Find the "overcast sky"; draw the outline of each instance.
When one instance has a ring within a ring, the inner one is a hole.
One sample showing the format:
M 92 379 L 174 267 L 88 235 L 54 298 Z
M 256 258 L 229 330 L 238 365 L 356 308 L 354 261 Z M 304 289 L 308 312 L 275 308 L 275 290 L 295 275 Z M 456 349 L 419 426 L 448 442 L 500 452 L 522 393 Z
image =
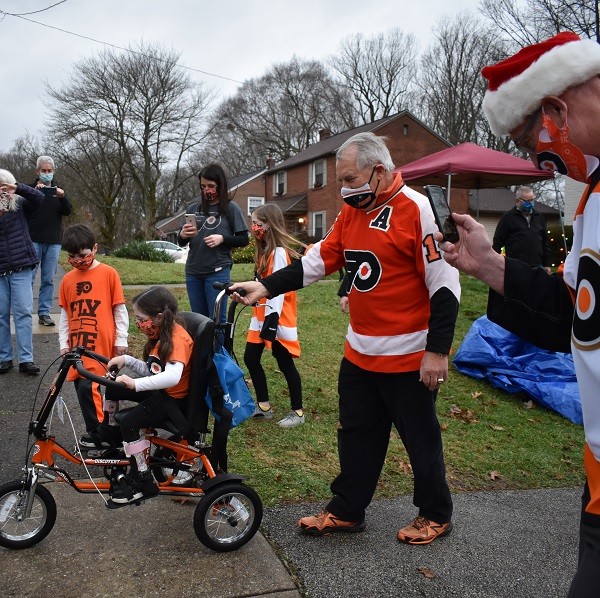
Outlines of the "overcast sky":
M 99 53 L 106 46 L 78 36 L 83 36 L 122 47 L 141 41 L 163 44 L 181 55 L 180 64 L 210 74 L 188 71 L 191 77 L 219 91 L 222 98 L 232 95 L 241 81 L 262 75 L 274 62 L 286 62 L 295 55 L 301 58 L 324 60 L 336 51 L 342 38 L 357 32 L 368 35 L 396 27 L 415 34 L 424 48 L 428 43 L 432 27 L 443 14 L 454 14 L 466 8 L 476 12 L 479 0 L 381 0 L 377 2 L 350 0 L 94 0 L 0 0 L 0 12 L 21 14 L 24 18 L 0 14 L 2 100 L 0 110 L 0 150 L 8 150 L 16 138 L 27 133 L 37 136 L 43 129 L 45 113 L 44 104 L 46 83 L 56 87 L 68 79 L 73 63 Z M 37 14 L 23 14 L 42 10 L 54 4 L 58 5 Z M 39 21 L 43 26 L 23 18 Z

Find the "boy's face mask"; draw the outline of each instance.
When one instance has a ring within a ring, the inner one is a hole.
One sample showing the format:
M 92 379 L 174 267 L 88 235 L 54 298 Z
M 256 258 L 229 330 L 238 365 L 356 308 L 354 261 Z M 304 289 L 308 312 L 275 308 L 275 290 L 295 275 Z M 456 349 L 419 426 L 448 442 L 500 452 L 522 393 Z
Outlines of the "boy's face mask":
M 89 269 L 93 263 L 95 258 L 95 251 L 90 252 L 92 253 L 82 257 L 68 257 L 69 264 L 74 268 L 81 271 L 85 271 Z

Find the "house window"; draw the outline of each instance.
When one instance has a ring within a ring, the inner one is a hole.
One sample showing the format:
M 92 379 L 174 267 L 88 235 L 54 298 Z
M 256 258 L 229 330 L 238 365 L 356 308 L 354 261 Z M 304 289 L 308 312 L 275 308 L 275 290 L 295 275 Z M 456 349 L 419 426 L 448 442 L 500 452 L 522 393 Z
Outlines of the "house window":
M 403 134 L 406 136 L 408 136 L 409 130 L 409 126 L 406 124 L 404 124 L 403 127 Z
M 255 197 L 249 196 L 247 199 L 247 215 L 251 215 L 254 210 L 265 203 L 264 197 Z
M 324 159 L 315 161 L 311 165 L 311 179 L 309 182 L 309 186 L 316 188 L 322 187 L 326 182 L 326 163 Z
M 287 190 L 287 171 L 278 171 L 274 176 L 274 188 L 273 190 L 274 194 L 280 196 L 285 194 Z
M 326 232 L 325 227 L 325 211 L 321 212 L 314 212 L 312 215 L 312 235 L 318 239 L 322 239 Z

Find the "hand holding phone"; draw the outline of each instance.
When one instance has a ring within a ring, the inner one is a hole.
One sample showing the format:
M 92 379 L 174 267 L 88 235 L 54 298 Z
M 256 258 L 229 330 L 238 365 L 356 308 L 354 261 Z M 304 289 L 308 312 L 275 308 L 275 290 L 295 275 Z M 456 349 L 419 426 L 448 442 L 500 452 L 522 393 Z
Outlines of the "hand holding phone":
M 42 187 L 38 189 L 47 197 L 54 197 L 56 194 L 56 189 L 58 189 L 54 186 L 50 187 Z
M 193 226 L 195 228 L 197 227 L 196 218 L 195 214 L 185 214 L 185 224 Z
M 457 228 L 452 218 L 451 213 L 444 191 L 441 186 L 433 185 L 427 185 L 424 188 L 429 199 L 432 210 L 438 227 L 443 236 L 443 241 L 447 241 L 455 244 L 460 238 Z

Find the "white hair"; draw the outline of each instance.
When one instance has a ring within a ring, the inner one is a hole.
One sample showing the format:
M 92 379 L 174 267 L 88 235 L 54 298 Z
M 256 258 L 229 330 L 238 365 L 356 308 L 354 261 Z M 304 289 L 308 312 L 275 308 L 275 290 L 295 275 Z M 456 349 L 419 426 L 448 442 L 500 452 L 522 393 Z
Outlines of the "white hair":
M 388 148 L 385 142 L 385 138 L 376 135 L 370 132 L 362 132 L 351 137 L 343 143 L 336 153 L 336 159 L 340 159 L 343 154 L 353 147 L 357 147 L 357 168 L 362 169 L 366 167 L 382 164 L 387 171 L 392 172 L 395 167 Z
M 15 178 L 11 172 L 4 169 L 0 169 L 0 185 L 5 184 L 9 184 L 13 185 L 17 182 Z M 11 198 L 9 204 L 9 211 L 17 211 L 18 207 L 17 198 L 20 197 L 15 194 L 11 193 Z
M 36 166 L 36 170 L 40 168 L 42 164 L 49 164 L 54 170 L 55 166 L 54 161 L 52 157 L 44 155 L 43 156 L 39 156 L 37 159 Z

